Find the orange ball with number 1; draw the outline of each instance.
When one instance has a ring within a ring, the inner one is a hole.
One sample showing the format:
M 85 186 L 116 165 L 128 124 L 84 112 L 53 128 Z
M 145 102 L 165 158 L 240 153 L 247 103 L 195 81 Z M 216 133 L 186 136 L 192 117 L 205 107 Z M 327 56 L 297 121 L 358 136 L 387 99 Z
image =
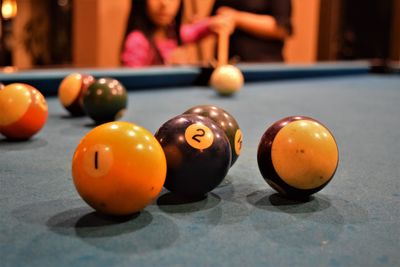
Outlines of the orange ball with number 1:
M 75 151 L 72 163 L 72 173 L 75 186 L 81 197 L 94 209 L 102 213 L 112 215 L 128 215 L 139 211 L 145 207 L 157 197 L 161 190 L 165 181 L 167 167 L 164 153 L 159 143 L 149 131 L 135 124 L 126 122 L 110 122 L 99 126 L 90 131 L 80 142 Z

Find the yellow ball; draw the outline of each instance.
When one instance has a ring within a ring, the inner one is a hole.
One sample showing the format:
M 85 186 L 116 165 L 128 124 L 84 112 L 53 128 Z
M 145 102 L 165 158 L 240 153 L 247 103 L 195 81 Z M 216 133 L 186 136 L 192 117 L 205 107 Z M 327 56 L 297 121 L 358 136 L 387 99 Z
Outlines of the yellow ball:
M 242 88 L 244 82 L 244 78 L 242 72 L 236 67 L 232 65 L 224 65 L 216 68 L 213 72 L 210 79 L 210 84 L 219 94 L 224 95 L 231 95 L 237 92 Z
M 271 153 L 272 162 L 278 175 L 289 185 L 296 188 L 304 190 L 317 188 L 325 184 L 333 177 L 338 165 L 338 148 L 335 139 L 328 129 L 318 122 L 307 119 L 290 122 L 281 129 L 276 135 L 272 144 Z
M 339 161 L 339 152 L 336 140 L 328 128 L 318 121 L 312 118 L 304 116 L 291 116 L 282 119 L 276 122 L 269 127 L 261 138 L 258 149 L 257 156 L 258 165 L 262 175 L 268 184 L 280 193 L 289 197 L 298 198 L 306 198 L 324 188 L 331 180 L 335 174 Z
M 99 212 L 111 215 L 128 215 L 142 210 L 158 196 L 162 189 L 166 176 L 166 159 L 162 148 L 159 143 L 149 131 L 135 124 L 126 122 L 110 122 L 99 126 L 90 131 L 80 142 L 75 151 L 72 163 L 72 174 L 75 187 L 82 198 L 92 207 Z

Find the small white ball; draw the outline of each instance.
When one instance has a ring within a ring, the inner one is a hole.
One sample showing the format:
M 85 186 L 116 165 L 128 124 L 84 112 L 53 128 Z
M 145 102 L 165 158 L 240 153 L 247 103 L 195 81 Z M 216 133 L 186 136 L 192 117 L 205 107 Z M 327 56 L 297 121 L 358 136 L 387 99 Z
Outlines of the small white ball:
M 244 82 L 244 78 L 242 72 L 236 67 L 232 65 L 224 65 L 216 68 L 213 72 L 210 79 L 210 84 L 219 94 L 224 95 L 230 95 L 240 90 Z

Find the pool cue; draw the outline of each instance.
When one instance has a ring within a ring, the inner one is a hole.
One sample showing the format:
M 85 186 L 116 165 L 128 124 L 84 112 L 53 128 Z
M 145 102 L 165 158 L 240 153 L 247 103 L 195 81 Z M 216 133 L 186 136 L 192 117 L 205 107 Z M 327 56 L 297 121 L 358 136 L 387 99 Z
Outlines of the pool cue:
M 221 66 L 226 65 L 228 64 L 229 50 L 229 39 L 230 35 L 228 31 L 224 30 L 223 31 L 219 32 L 218 37 L 218 52 L 217 50 L 218 56 L 218 60 L 217 67 Z

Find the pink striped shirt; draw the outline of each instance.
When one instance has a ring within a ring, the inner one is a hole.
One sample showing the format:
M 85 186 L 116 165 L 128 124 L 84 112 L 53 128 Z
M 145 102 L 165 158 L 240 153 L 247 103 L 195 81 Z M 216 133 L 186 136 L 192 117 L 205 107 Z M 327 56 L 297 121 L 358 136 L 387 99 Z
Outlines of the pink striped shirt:
M 126 38 L 123 51 L 121 55 L 122 62 L 124 66 L 133 67 L 140 67 L 154 65 L 156 56 L 146 36 L 140 31 L 136 30 L 128 34 Z M 204 19 L 194 24 L 182 26 L 180 32 L 181 38 L 183 43 L 195 42 L 207 36 L 212 32 L 209 29 L 209 19 Z M 155 43 L 164 61 L 168 63 L 171 52 L 178 47 L 177 40 L 170 38 L 172 39 L 158 40 Z

